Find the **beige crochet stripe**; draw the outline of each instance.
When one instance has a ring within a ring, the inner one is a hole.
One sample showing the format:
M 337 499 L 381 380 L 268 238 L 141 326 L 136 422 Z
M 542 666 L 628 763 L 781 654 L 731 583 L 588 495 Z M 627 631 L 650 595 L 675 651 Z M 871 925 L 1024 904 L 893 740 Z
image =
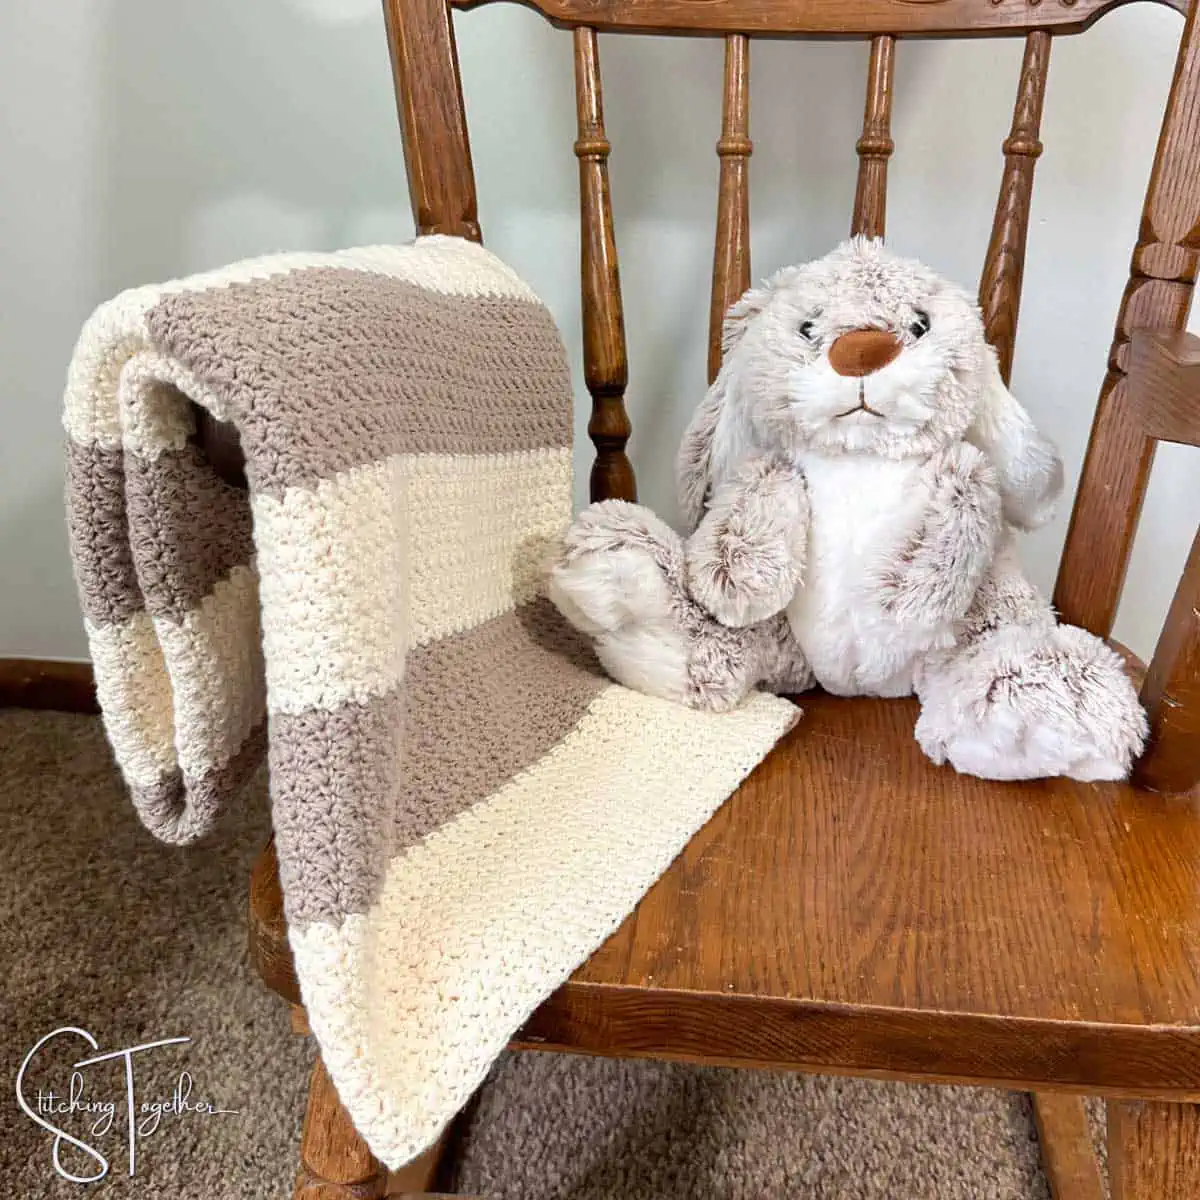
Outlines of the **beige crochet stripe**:
M 280 498 L 260 494 L 253 497 L 269 701 L 273 713 L 297 713 L 363 702 L 392 690 L 403 676 L 405 655 L 410 648 L 473 627 L 537 596 L 546 550 L 570 520 L 571 450 L 566 447 L 497 455 L 400 455 L 341 473 L 311 489 L 291 488 Z
M 402 686 L 361 704 L 273 717 L 271 752 L 275 826 L 281 850 L 280 866 L 290 921 L 338 920 L 375 902 L 388 859 L 501 787 L 566 736 L 607 682 L 588 645 L 545 599 L 540 599 L 474 628 L 418 648 L 410 656 Z M 332 878 L 327 862 L 292 849 L 314 845 L 331 828 L 336 831 L 337 874 Z
M 167 295 L 146 314 L 146 327 L 155 345 L 213 390 L 238 425 L 253 491 L 277 496 L 290 487 L 308 487 L 359 465 L 402 453 L 489 454 L 571 445 L 572 419 L 564 398 L 571 388 L 560 337 L 549 313 L 537 302 L 508 297 L 440 295 L 401 279 L 334 268 L 278 276 L 246 286 Z
M 153 615 L 182 619 L 237 566 L 247 564 L 253 555 L 251 514 L 247 495 L 220 480 L 194 444 L 149 458 L 95 444 L 79 444 L 68 438 L 69 528 L 81 602 L 86 618 L 95 623 L 120 623 L 144 608 Z
M 600 693 L 574 731 L 528 770 L 391 862 L 381 896 L 368 912 L 335 924 L 322 922 L 290 930 L 307 1011 L 337 1090 L 375 1154 L 396 1168 L 428 1146 L 479 1085 L 496 1056 L 534 1008 L 614 929 L 692 836 L 798 716 L 798 710 L 782 699 L 759 694 L 731 714 L 705 714 L 610 685 Z M 404 980 L 420 980 L 399 1003 L 388 991 Z
M 136 799 L 142 796 L 156 813 L 164 812 L 165 796 L 172 795 L 177 809 L 169 830 L 160 815 L 156 833 L 170 841 L 185 840 L 199 830 L 199 814 L 183 812 L 182 782 L 207 779 L 210 792 L 238 774 L 224 768 L 241 753 L 265 715 L 265 690 L 260 651 L 259 613 L 255 574 L 250 566 L 238 566 L 180 620 L 139 612 L 120 624 L 86 624 L 97 688 L 107 734 Z
M 119 448 L 92 443 L 80 443 L 68 436 L 66 445 L 68 516 L 68 531 L 75 575 L 85 619 L 93 625 L 124 623 L 143 608 L 143 601 L 136 574 L 126 513 L 124 452 Z
M 143 822 L 151 833 L 168 843 L 185 844 L 208 831 L 225 805 L 242 787 L 262 761 L 267 743 L 265 724 L 252 730 L 236 754 L 227 762 L 195 776 L 188 776 L 177 768 L 152 785 L 130 785 L 131 796 Z
M 125 462 L 127 519 L 134 541 L 134 557 L 148 611 L 153 615 L 182 621 L 234 568 L 251 562 L 254 551 L 250 506 L 246 493 L 223 483 L 196 446 L 189 445 L 180 451 L 169 451 L 150 460 L 128 453 Z
M 100 306 L 86 322 L 72 356 L 64 399 L 64 425 L 69 435 L 81 444 L 94 441 L 115 449 L 123 443 L 122 414 L 116 402 L 123 373 L 127 371 L 131 357 L 144 352 L 147 342 L 146 314 L 166 296 L 232 288 L 298 272 L 333 269 L 381 275 L 403 280 L 428 292 L 449 296 L 502 298 L 537 303 L 537 297 L 511 269 L 480 246 L 452 237 L 430 236 L 410 245 L 364 247 L 329 253 L 292 253 L 263 256 L 170 282 L 131 289 Z M 187 386 L 182 390 L 212 409 L 219 420 L 230 417 L 216 396 L 199 397 Z M 178 365 L 169 373 L 173 378 L 182 368 Z

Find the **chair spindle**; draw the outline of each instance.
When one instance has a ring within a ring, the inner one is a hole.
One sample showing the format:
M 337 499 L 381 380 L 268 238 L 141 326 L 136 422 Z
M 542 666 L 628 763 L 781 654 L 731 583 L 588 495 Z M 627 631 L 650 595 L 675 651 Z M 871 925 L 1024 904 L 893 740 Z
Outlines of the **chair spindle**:
M 887 178 L 888 162 L 895 148 L 890 132 L 895 42 L 894 36 L 883 34 L 872 38 L 862 136 L 856 144 L 859 165 L 851 234 L 882 239 L 886 226 Z
M 716 146 L 720 163 L 719 187 L 709 327 L 708 378 L 711 384 L 719 369 L 722 356 L 722 331 L 725 313 L 750 286 L 750 250 L 748 160 L 754 148 L 749 136 L 749 40 L 745 35 L 733 34 L 725 38 L 725 55 L 721 134 Z
M 987 339 L 996 349 L 1001 373 L 1006 383 L 1010 380 L 1023 279 L 1034 175 L 1037 161 L 1043 150 L 1040 131 L 1050 58 L 1051 36 L 1046 30 L 1036 30 L 1027 35 L 1011 130 L 1003 145 L 1005 165 L 979 292 Z
M 613 227 L 607 162 L 611 147 L 604 129 L 601 83 L 596 32 L 590 27 L 574 29 L 574 56 L 578 133 L 574 148 L 580 167 L 582 305 L 584 373 L 593 404 L 587 431 L 598 452 L 590 476 L 591 500 L 614 499 L 637 500 L 633 468 L 624 451 L 632 428 L 623 402 L 627 381 L 627 358 L 617 254 Z
M 384 0 L 384 13 L 397 107 L 401 126 L 410 195 L 416 229 L 419 234 L 447 234 L 481 242 L 475 184 L 450 6 L 447 0 Z
M 1128 282 L 1118 316 L 1107 376 L 1102 385 L 1054 594 L 1054 602 L 1063 619 L 1105 637 L 1111 633 L 1153 459 L 1154 443 L 1130 408 L 1126 393 L 1130 335 L 1136 329 L 1182 330 L 1186 324 L 1200 260 L 1200 140 L 1200 35 L 1194 33 L 1199 5 L 1191 3 L 1162 126 Z

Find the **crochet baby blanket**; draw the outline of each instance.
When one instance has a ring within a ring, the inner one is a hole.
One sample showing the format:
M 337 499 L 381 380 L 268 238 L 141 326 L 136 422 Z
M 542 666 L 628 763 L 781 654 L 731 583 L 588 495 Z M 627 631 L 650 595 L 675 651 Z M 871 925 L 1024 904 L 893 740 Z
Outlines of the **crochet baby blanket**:
M 614 685 L 542 595 L 542 562 L 571 519 L 572 391 L 563 347 L 550 314 L 512 271 L 476 244 L 431 236 L 409 245 L 266 258 L 117 296 L 86 322 L 70 367 L 65 402 L 71 547 L 106 730 L 142 820 L 161 839 L 182 844 L 202 836 L 266 752 L 288 930 L 304 1001 L 327 1068 L 353 1121 L 381 1161 L 398 1167 L 432 1143 L 530 1013 L 611 933 L 693 834 L 795 720 L 794 706 L 763 694 L 730 715 L 703 714 Z M 195 432 L 198 413 L 236 428 L 245 461 L 245 488 L 226 481 L 206 458 Z

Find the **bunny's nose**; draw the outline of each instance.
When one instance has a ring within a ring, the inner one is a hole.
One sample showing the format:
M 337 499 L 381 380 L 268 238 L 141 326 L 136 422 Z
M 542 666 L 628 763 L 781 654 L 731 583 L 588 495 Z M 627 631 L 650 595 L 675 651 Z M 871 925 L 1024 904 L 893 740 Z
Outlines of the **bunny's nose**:
M 829 348 L 828 359 L 834 371 L 840 375 L 850 377 L 862 377 L 877 371 L 895 359 L 902 349 L 902 343 L 893 333 L 883 330 L 865 328 L 849 331 L 836 338 Z

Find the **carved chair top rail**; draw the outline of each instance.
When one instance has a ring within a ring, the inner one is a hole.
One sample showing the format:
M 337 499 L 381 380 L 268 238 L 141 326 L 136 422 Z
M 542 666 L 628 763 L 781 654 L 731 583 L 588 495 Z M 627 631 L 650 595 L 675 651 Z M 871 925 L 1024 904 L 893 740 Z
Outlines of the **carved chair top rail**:
M 772 37 L 869 37 L 881 34 L 924 37 L 1021 36 L 1040 28 L 1063 34 L 1080 33 L 1108 12 L 1136 0 L 518 0 L 555 24 L 569 28 L 587 25 L 600 31 L 717 36 L 735 33 Z M 455 9 L 471 9 L 496 0 L 449 0 Z M 1186 13 L 1189 0 L 1152 0 Z

